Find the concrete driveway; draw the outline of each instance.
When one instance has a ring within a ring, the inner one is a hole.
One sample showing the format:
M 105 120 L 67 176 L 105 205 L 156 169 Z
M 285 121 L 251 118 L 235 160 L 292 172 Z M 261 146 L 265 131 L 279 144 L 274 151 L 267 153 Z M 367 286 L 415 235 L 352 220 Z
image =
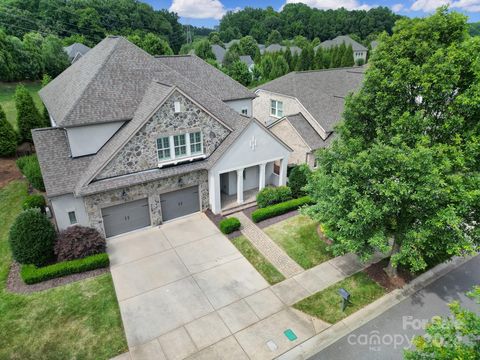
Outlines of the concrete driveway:
M 314 334 L 314 328 L 310 320 L 285 305 L 275 294 L 264 279 L 232 244 L 203 213 L 191 216 L 150 229 L 129 234 L 109 240 L 107 247 L 111 262 L 111 270 L 130 351 L 129 359 L 182 359 L 187 357 L 211 359 L 226 359 L 271 358 L 292 346 L 283 334 L 284 329 L 293 327 L 299 339 L 306 339 Z M 275 340 L 269 349 L 267 342 Z

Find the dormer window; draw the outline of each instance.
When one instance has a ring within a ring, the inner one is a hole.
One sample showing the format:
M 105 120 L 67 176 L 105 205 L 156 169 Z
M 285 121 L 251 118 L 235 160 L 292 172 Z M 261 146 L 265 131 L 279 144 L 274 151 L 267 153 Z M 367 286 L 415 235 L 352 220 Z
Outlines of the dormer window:
M 279 118 L 283 117 L 283 102 L 275 100 L 271 100 L 271 115 L 275 117 Z
M 194 159 L 204 157 L 203 140 L 202 132 L 198 131 L 199 132 L 193 132 L 161 137 L 157 139 L 157 150 L 159 166 L 166 164 L 175 163 L 179 160 L 183 160 Z
M 180 113 L 182 111 L 182 107 L 180 102 L 179 101 L 175 101 L 174 104 L 174 109 L 175 113 Z

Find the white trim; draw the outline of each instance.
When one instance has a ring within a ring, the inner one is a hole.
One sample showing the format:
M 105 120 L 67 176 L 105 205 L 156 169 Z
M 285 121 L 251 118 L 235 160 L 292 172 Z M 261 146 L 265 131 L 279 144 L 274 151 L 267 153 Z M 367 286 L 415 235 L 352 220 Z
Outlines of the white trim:
M 159 136 L 156 140 L 156 149 L 158 165 L 160 168 L 167 164 L 175 164 L 184 160 L 191 161 L 195 159 L 202 158 L 206 157 L 204 150 L 203 138 L 203 134 L 201 130 L 196 130 L 194 131 L 184 132 L 176 134 L 170 135 Z M 170 156 L 164 160 L 158 159 L 158 152 L 163 150 L 158 148 L 158 139 L 169 138 L 169 149 Z M 192 155 L 191 150 L 190 134 L 195 134 L 199 133 L 200 134 L 200 139 L 201 151 Z M 175 136 L 184 136 L 185 144 L 177 146 L 177 148 L 181 147 L 185 147 L 186 151 L 185 155 L 181 155 L 177 156 L 175 153 L 175 149 L 176 149 L 174 140 Z
M 206 155 L 205 154 L 201 154 L 196 156 L 190 157 L 179 157 L 173 160 L 162 162 L 158 163 L 158 167 L 161 168 L 167 165 L 175 165 L 179 163 L 188 162 L 190 162 L 198 159 L 202 159 L 206 158 Z

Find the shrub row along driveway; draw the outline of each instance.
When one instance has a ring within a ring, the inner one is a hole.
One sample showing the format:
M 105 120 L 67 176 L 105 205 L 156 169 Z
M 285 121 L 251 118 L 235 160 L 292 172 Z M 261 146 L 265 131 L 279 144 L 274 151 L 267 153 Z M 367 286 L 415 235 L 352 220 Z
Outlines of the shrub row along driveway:
M 255 269 L 203 214 L 196 214 L 187 218 L 165 224 L 160 227 L 126 235 L 109 240 L 107 246 L 112 266 L 112 273 L 126 333 L 132 357 L 140 354 L 155 358 L 181 358 L 194 354 L 211 359 L 219 354 L 223 357 L 239 359 L 250 357 L 261 358 L 270 358 L 293 346 L 282 332 L 289 328 L 293 329 L 301 342 L 314 334 L 315 330 L 310 319 L 289 308 L 274 294 L 269 285 Z M 276 349 L 270 351 L 265 342 L 274 338 Z

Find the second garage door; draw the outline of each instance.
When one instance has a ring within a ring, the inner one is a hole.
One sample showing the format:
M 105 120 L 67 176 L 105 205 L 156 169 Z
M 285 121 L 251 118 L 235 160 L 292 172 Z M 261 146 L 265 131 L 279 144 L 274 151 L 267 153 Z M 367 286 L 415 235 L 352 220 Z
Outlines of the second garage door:
M 198 186 L 187 188 L 180 190 L 171 192 L 160 195 L 161 202 L 162 216 L 163 221 L 167 221 L 176 218 L 197 212 L 200 210 L 199 195 L 198 190 Z
M 102 209 L 102 214 L 105 232 L 107 237 L 113 236 L 145 227 L 150 225 L 150 218 L 148 202 L 147 198 L 138 200 L 114 206 L 108 207 Z

